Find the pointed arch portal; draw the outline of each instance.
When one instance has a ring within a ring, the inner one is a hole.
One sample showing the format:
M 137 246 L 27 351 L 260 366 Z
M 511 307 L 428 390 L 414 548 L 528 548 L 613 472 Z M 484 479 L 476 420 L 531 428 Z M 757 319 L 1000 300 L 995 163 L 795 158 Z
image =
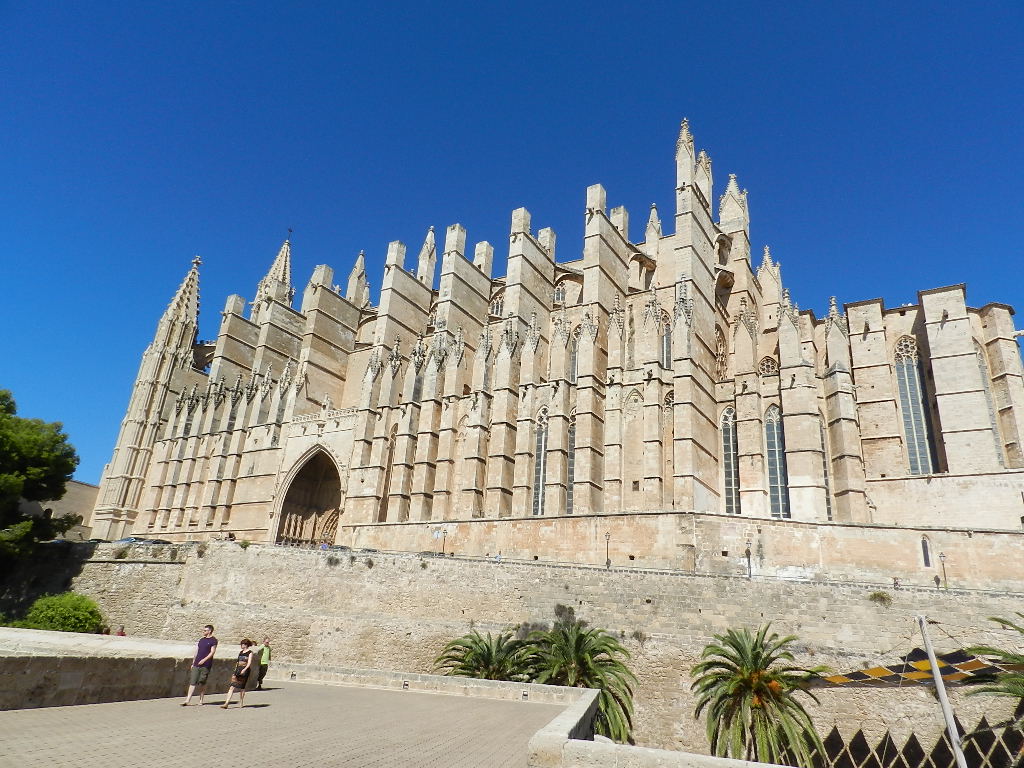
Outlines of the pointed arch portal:
M 341 492 L 340 477 L 333 461 L 323 452 L 317 451 L 296 474 L 289 487 L 282 506 L 278 543 L 293 545 L 313 545 L 324 542 L 334 543 L 340 514 Z

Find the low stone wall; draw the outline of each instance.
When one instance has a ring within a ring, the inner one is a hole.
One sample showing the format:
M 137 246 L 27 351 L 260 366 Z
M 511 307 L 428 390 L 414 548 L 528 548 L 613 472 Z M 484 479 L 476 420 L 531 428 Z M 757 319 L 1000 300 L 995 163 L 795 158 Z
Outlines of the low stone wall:
M 0 710 L 47 707 L 184 696 L 195 645 L 171 641 L 8 628 L 0 628 Z M 215 660 L 208 685 L 209 691 L 226 691 L 232 665 L 229 659 Z

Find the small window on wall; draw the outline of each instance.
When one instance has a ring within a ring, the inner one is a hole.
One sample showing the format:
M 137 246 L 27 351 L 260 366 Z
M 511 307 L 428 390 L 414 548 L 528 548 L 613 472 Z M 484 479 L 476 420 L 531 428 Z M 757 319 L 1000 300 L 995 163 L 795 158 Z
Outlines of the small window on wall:
M 930 568 L 932 564 L 931 561 L 930 548 L 928 540 L 926 537 L 922 537 L 921 542 L 923 567 Z

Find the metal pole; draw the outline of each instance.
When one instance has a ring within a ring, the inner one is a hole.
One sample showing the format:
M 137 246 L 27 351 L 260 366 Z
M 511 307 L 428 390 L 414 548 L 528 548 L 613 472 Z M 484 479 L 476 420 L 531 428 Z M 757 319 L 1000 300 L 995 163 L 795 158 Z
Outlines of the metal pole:
M 952 709 L 949 703 L 943 681 L 927 630 L 927 619 L 923 614 L 916 617 L 920 627 L 924 641 L 926 651 L 930 663 L 937 694 L 958 768 L 968 768 L 962 749 L 960 736 L 956 726 Z

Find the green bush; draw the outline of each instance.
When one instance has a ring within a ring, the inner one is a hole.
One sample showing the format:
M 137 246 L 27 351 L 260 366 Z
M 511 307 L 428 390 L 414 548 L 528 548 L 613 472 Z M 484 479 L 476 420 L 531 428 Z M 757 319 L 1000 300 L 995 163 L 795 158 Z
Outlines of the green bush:
M 58 595 L 49 595 L 38 598 L 31 606 L 24 619 L 23 626 L 36 629 L 72 632 L 95 633 L 100 631 L 104 624 L 104 619 L 96 603 L 88 597 L 71 592 L 66 592 Z

